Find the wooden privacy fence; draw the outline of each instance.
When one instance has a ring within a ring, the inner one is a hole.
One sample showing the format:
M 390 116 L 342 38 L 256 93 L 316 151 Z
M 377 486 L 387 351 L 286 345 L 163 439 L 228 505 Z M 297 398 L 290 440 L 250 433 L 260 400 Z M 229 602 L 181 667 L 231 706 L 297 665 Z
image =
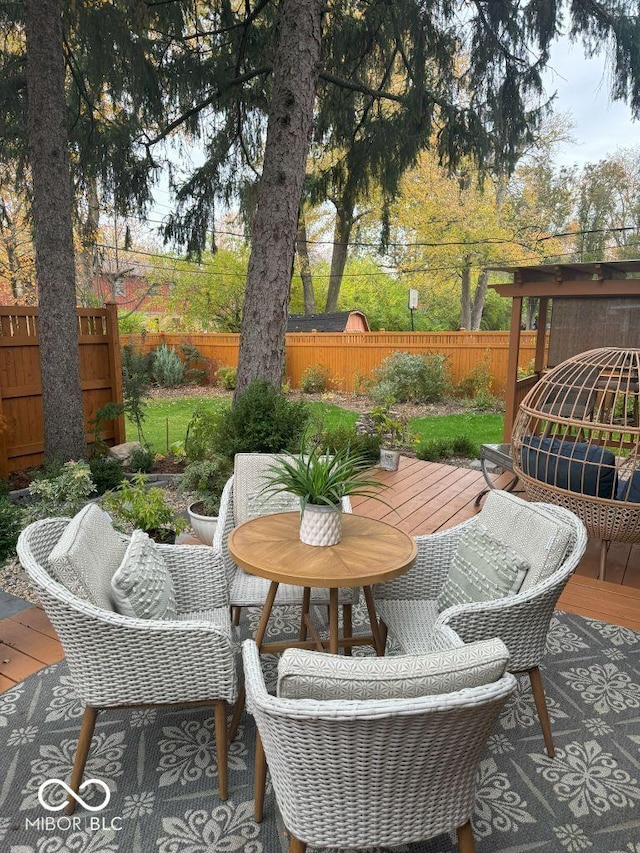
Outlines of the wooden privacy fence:
M 43 415 L 38 342 L 38 308 L 18 306 L 0 307 L 0 476 L 6 477 L 8 473 L 37 466 L 43 462 Z M 101 309 L 78 309 L 80 366 L 85 424 L 87 430 L 97 410 L 109 402 L 122 402 L 122 380 L 116 306 L 109 305 Z M 106 422 L 102 432 L 103 439 L 110 444 L 125 441 L 125 425 L 122 417 L 114 421 Z
M 493 393 L 503 395 L 506 383 L 509 340 L 509 332 L 458 332 L 411 333 L 385 332 L 355 333 L 291 333 L 286 336 L 286 376 L 292 387 L 299 387 L 301 376 L 306 367 L 320 365 L 328 369 L 334 390 L 359 391 L 362 380 L 369 378 L 384 358 L 397 351 L 415 353 L 437 352 L 447 356 L 452 380 L 456 383 L 468 376 L 472 369 L 486 361 L 493 378 Z M 132 343 L 148 352 L 162 343 L 172 346 L 179 352 L 180 343 L 190 343 L 217 367 L 224 365 L 237 366 L 239 336 L 235 334 L 180 334 L 160 333 L 141 336 L 121 336 L 122 343 Z M 522 334 L 519 357 L 521 367 L 526 367 L 535 356 L 535 332 Z

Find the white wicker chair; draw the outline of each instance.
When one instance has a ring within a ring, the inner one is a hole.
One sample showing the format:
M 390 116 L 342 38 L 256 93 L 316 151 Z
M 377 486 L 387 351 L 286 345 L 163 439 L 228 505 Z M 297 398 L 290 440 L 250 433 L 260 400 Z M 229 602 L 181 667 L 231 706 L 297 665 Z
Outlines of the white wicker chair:
M 293 699 L 276 698 L 267 693 L 255 644 L 246 640 L 243 651 L 248 708 L 254 716 L 284 824 L 290 834 L 289 853 L 304 853 L 306 846 L 353 848 L 402 845 L 457 830 L 460 853 L 475 853 L 470 819 L 474 809 L 476 772 L 486 740 L 504 704 L 517 688 L 514 677 L 507 673 L 494 683 L 450 693 L 407 699 L 377 699 L 362 701 Z M 261 802 L 255 818 L 261 819 Z
M 227 704 L 236 698 L 237 683 L 227 587 L 222 564 L 211 548 L 203 546 L 159 546 L 174 583 L 178 620 L 151 620 L 132 618 L 105 610 L 74 595 L 52 577 L 47 570 L 48 556 L 69 522 L 67 518 L 52 518 L 30 524 L 21 534 L 17 547 L 19 558 L 35 587 L 63 646 L 75 690 L 85 707 L 70 785 L 76 793 L 81 782 L 98 712 L 104 709 L 169 704 L 210 704 L 215 707 L 215 728 L 220 798 L 227 798 Z M 76 801 L 70 798 L 67 810 L 72 812 Z
M 227 546 L 229 534 L 239 524 L 254 516 L 299 509 L 299 499 L 292 495 L 284 494 L 268 496 L 251 505 L 265 485 L 263 477 L 267 470 L 277 460 L 278 455 L 258 453 L 238 453 L 234 461 L 234 473 L 225 486 L 221 500 L 218 523 L 212 547 L 221 553 L 226 572 L 234 625 L 238 625 L 242 606 L 263 607 L 271 584 L 268 580 L 250 575 L 237 566 L 230 554 Z M 344 628 L 345 636 L 351 636 L 352 624 L 351 606 L 358 601 L 358 591 L 344 589 L 339 592 L 339 600 L 343 607 Z M 303 588 L 281 583 L 274 602 L 281 605 L 302 604 Z M 329 604 L 329 590 L 315 589 L 311 591 L 310 604 Z M 346 497 L 343 501 L 343 512 L 351 512 L 350 500 Z
M 514 595 L 490 601 L 452 606 L 439 613 L 437 598 L 441 591 L 460 538 L 467 526 L 482 523 L 482 512 L 461 524 L 439 533 L 416 537 L 418 556 L 409 572 L 397 579 L 374 587 L 376 608 L 383 624 L 398 643 L 403 653 L 421 653 L 432 648 L 433 632 L 445 624 L 453 629 L 465 643 L 495 637 L 501 638 L 509 649 L 510 657 L 509 670 L 514 673 L 528 672 L 548 754 L 553 758 L 554 750 L 549 717 L 539 666 L 545 651 L 548 628 L 558 598 L 577 566 L 586 548 L 587 537 L 584 525 L 572 512 L 550 504 L 536 504 L 547 512 L 565 523 L 571 530 L 570 542 L 562 562 L 550 577 Z M 510 495 L 510 499 L 527 506 L 525 501 Z

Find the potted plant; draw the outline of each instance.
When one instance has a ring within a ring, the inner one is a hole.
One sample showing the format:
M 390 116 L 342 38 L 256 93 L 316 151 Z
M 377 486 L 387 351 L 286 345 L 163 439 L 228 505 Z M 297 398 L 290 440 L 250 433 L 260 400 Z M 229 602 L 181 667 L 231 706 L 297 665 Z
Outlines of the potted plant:
M 144 530 L 155 541 L 165 543 L 174 543 L 176 535 L 186 529 L 187 523 L 185 519 L 176 514 L 167 501 L 164 490 L 159 487 L 147 488 L 147 477 L 143 474 L 136 474 L 131 480 L 123 482 L 119 489 L 105 493 L 102 506 L 113 515 L 114 526 L 127 531 L 133 528 Z
M 380 451 L 380 467 L 384 470 L 394 471 L 398 470 L 400 453 L 399 447 L 405 442 L 407 429 L 407 419 L 391 412 L 391 402 L 385 404 L 375 407 L 370 414 L 381 442 Z
M 188 505 L 188 513 L 191 526 L 198 537 L 204 544 L 212 545 L 218 521 L 219 508 L 222 492 L 226 483 L 232 472 L 232 465 L 228 459 L 220 455 L 215 455 L 208 459 L 191 462 L 186 468 L 180 480 L 179 490 L 195 494 L 196 499 Z
M 383 485 L 366 473 L 371 464 L 364 455 L 354 453 L 347 447 L 331 455 L 323 454 L 316 449 L 305 455 L 279 460 L 270 467 L 264 479 L 266 484 L 261 492 L 274 494 L 287 492 L 300 497 L 301 512 L 300 539 L 306 544 L 320 546 L 337 544 L 341 537 L 342 511 L 341 502 L 344 497 L 352 495 L 376 497 L 375 490 Z

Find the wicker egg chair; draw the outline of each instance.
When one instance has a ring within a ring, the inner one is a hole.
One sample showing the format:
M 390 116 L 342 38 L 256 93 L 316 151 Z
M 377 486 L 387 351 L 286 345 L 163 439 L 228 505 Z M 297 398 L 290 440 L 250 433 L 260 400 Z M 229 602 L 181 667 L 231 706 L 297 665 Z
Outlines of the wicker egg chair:
M 584 523 L 590 536 L 601 540 L 599 578 L 604 581 L 608 546 L 613 541 L 640 543 L 640 429 L 639 406 L 640 376 L 640 349 L 600 348 L 576 355 L 550 370 L 530 391 L 521 404 L 513 427 L 512 450 L 514 469 L 532 500 L 557 504 L 574 512 Z

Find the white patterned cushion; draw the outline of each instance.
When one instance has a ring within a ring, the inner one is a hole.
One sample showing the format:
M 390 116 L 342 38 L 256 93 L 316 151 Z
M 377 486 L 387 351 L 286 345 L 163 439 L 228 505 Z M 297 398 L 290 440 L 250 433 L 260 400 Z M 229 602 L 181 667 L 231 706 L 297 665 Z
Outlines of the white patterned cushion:
M 233 498 L 234 519 L 237 526 L 255 516 L 250 515 L 250 499 L 255 502 L 257 494 L 261 491 L 265 484 L 264 475 L 277 460 L 282 458 L 291 459 L 292 457 L 286 454 L 252 453 L 237 453 L 234 459 L 234 475 Z M 295 508 L 299 509 L 299 503 Z
M 174 619 L 176 615 L 175 593 L 172 579 L 161 553 L 156 544 L 146 533 L 135 529 L 121 564 L 112 578 L 111 585 L 113 602 L 117 612 L 128 617 L 147 619 Z
M 90 503 L 77 513 L 67 526 L 49 556 L 49 568 L 54 577 L 75 595 L 104 609 L 112 611 L 111 593 L 111 579 L 121 562 L 127 547 L 126 543 L 113 528 L 108 515 L 95 504 Z
M 248 519 L 252 519 L 263 516 L 276 513 L 298 511 L 300 510 L 300 499 L 296 496 L 288 492 L 282 492 L 278 493 L 257 491 L 249 494 L 248 498 L 247 515 Z
M 296 649 L 286 649 L 279 663 L 277 693 L 279 697 L 294 699 L 336 700 L 356 700 L 408 698 L 449 693 L 494 682 L 504 675 L 509 658 L 508 650 L 500 639 L 479 641 L 430 654 L 389 657 L 352 658 Z
M 524 591 L 549 577 L 560 567 L 571 544 L 572 531 L 570 527 L 550 514 L 545 508 L 536 503 L 531 503 L 504 491 L 494 490 L 488 494 L 483 509 L 478 517 L 492 536 L 510 547 L 524 558 L 529 563 L 530 568 L 521 588 Z
M 438 606 L 441 611 L 449 607 L 474 602 L 493 600 L 517 593 L 520 589 L 529 567 L 528 562 L 508 546 L 491 536 L 484 525 L 479 523 L 467 527 L 461 535 L 446 578 L 438 599 Z

